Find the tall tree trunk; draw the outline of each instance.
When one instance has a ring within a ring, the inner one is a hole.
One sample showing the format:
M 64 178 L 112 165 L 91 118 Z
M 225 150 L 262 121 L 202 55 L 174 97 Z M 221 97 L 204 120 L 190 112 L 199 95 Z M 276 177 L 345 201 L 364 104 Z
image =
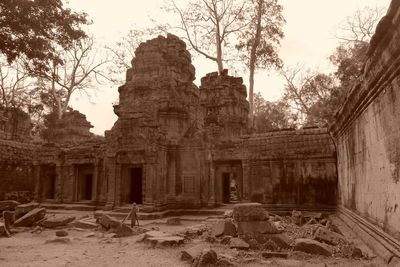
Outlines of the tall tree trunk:
M 221 39 L 221 34 L 219 25 L 219 21 L 217 21 L 216 30 L 216 39 L 217 57 L 218 73 L 221 74 L 223 70 L 222 52 Z M 216 17 L 217 19 L 217 15 L 216 13 Z
M 256 62 L 256 52 L 258 47 L 260 43 L 261 35 L 261 19 L 263 12 L 263 4 L 264 0 L 259 0 L 258 2 L 257 11 L 256 32 L 251 50 L 250 56 L 249 69 L 249 120 L 251 127 L 254 127 L 254 77 Z

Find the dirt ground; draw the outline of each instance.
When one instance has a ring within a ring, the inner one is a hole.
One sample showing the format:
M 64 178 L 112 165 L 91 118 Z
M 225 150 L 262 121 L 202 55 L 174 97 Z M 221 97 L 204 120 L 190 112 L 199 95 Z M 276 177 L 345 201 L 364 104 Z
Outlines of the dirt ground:
M 67 228 L 69 241 L 65 243 L 49 243 L 45 241 L 56 239 L 55 230 L 46 229 L 39 233 L 31 233 L 29 227 L 23 231 L 14 235 L 10 238 L 0 238 L 0 266 L 117 266 L 190 266 L 190 264 L 180 260 L 181 251 L 194 245 L 206 241 L 199 239 L 194 239 L 179 247 L 171 247 L 153 248 L 147 244 L 137 242 L 140 236 L 135 236 L 120 238 L 113 238 L 99 231 L 85 230 L 74 228 Z M 379 259 L 367 260 L 360 260 L 317 256 L 296 252 L 291 253 L 288 259 L 264 259 L 258 252 L 250 252 L 238 251 L 223 245 L 214 243 L 210 245 L 218 254 L 222 254 L 229 258 L 235 259 L 235 266 L 358 266 L 383 266 Z M 156 226 L 160 231 L 177 232 L 185 227 L 199 223 L 204 218 L 199 217 L 189 221 L 185 221 L 179 226 L 169 226 L 160 221 L 150 221 L 144 222 L 144 227 L 150 229 Z M 92 232 L 94 236 L 87 237 Z

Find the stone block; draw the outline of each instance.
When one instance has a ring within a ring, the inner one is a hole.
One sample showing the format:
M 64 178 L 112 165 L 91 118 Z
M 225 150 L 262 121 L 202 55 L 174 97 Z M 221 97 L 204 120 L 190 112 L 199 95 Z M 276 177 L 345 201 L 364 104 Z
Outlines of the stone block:
M 267 210 L 266 212 L 260 203 L 240 203 L 242 204 L 237 204 L 234 206 L 233 213 L 233 217 L 235 221 L 239 222 L 258 221 L 262 221 L 269 220 L 269 216 Z
M 209 245 L 207 244 L 198 244 L 198 245 L 191 247 L 185 250 L 181 251 L 181 260 L 186 261 L 192 262 L 192 261 L 200 256 L 203 250 L 209 248 Z
M 17 220 L 15 221 L 14 226 L 17 227 L 28 227 L 32 226 L 38 221 L 44 218 L 46 213 L 46 209 L 44 208 L 35 208 Z
M 102 214 L 100 218 L 99 217 L 99 222 L 104 228 L 108 229 L 113 228 L 117 228 L 121 223 L 117 220 L 106 214 Z
M 20 206 L 20 203 L 16 201 L 12 200 L 2 200 L 4 201 L 0 201 L 0 211 L 10 211 L 15 210 L 15 209 L 19 204 Z
M 230 241 L 230 248 L 244 249 L 248 249 L 250 246 L 249 244 L 242 239 L 240 238 L 232 238 Z
M 277 234 L 266 234 L 262 235 L 268 240 L 270 240 L 272 241 L 279 247 L 283 249 L 287 249 L 291 248 L 290 242 L 291 244 L 291 242 L 288 236 L 284 233 L 279 233 Z
M 85 229 L 93 229 L 97 227 L 98 225 L 95 223 L 89 221 L 83 220 L 76 220 L 72 222 L 72 225 L 75 227 Z
M 64 226 L 71 222 L 75 220 L 75 217 L 73 216 L 54 216 L 52 217 L 46 218 L 45 220 L 40 223 L 40 225 L 46 228 L 53 228 L 61 226 Z
M 133 235 L 134 232 L 133 231 L 130 227 L 124 224 L 120 224 L 118 227 L 114 228 L 112 228 L 112 233 L 115 233 L 117 238 L 130 236 Z
M 31 203 L 22 204 L 15 207 L 15 218 L 17 219 L 21 217 L 31 211 L 31 210 L 35 209 L 39 207 L 39 203 L 33 202 L 29 202 Z
M 288 257 L 288 253 L 284 252 L 276 252 L 266 251 L 268 252 L 263 252 L 262 255 L 264 258 L 286 258 Z
M 181 219 L 178 217 L 174 217 L 172 218 L 168 218 L 166 222 L 167 225 L 180 225 L 181 223 Z
M 238 222 L 238 233 L 239 235 L 252 234 L 276 234 L 281 232 L 276 227 L 274 223 L 270 221 L 242 221 Z
M 296 239 L 295 242 L 294 250 L 308 253 L 313 254 L 326 256 L 330 256 L 332 255 L 332 251 L 331 247 L 323 243 L 310 239 Z
M 14 224 L 15 219 L 14 214 L 16 212 L 8 211 L 4 211 L 3 213 L 4 223 L 7 229 L 10 229 L 10 226 Z
M 63 237 L 68 236 L 68 232 L 64 230 L 58 230 L 60 231 L 56 231 L 55 233 L 57 237 Z
M 192 266 L 195 267 L 199 267 L 214 266 L 217 264 L 218 258 L 218 257 L 215 251 L 211 249 L 204 249 L 201 254 L 195 261 Z
M 324 227 L 319 227 L 316 231 L 313 237 L 315 240 L 331 245 L 337 245 L 341 242 L 346 242 L 346 239 L 341 235 L 332 231 L 331 231 Z

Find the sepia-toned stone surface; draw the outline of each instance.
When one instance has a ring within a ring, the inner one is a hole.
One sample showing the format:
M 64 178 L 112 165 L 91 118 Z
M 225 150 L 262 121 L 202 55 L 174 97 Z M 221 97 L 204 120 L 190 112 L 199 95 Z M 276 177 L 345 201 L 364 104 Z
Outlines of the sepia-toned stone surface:
M 385 16 L 378 25 L 374 36 L 371 41 L 362 75 L 361 82 L 352 88 L 348 95 L 344 104 L 336 115 L 336 122 L 330 127 L 335 137 L 337 146 L 340 205 L 355 212 L 371 222 L 382 227 L 384 231 L 400 240 L 400 198 L 400 72 L 400 5 L 399 1 L 392 1 L 391 5 Z

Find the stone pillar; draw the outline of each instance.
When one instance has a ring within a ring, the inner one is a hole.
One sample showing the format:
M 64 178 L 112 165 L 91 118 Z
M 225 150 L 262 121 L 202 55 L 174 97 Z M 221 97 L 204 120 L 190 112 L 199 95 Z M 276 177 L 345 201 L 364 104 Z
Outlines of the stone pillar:
M 242 201 L 249 201 L 250 199 L 250 181 L 251 177 L 250 166 L 250 160 L 248 159 L 246 159 L 242 161 Z
M 34 166 L 33 167 L 33 173 L 35 186 L 34 193 L 34 200 L 38 202 L 42 201 L 41 200 L 40 191 L 41 188 L 40 183 L 40 165 L 36 165 Z
M 108 172 L 106 174 L 105 172 L 105 177 L 107 184 L 107 195 L 105 209 L 108 210 L 113 209 L 115 205 L 115 179 L 116 181 L 115 174 L 115 157 L 107 157 L 104 163 L 107 167 Z
M 99 161 L 96 157 L 94 164 L 93 173 L 93 179 L 92 196 L 92 201 L 96 203 L 97 203 L 98 199 L 98 192 L 97 187 L 98 189 L 98 182 L 99 176 L 98 174 L 99 170 L 98 163 L 99 165 Z
M 210 207 L 214 207 L 216 203 L 215 188 L 215 167 L 214 165 L 212 152 L 210 151 L 208 155 L 209 169 L 210 167 L 209 173 L 210 177 L 209 190 L 209 197 L 208 206 Z

